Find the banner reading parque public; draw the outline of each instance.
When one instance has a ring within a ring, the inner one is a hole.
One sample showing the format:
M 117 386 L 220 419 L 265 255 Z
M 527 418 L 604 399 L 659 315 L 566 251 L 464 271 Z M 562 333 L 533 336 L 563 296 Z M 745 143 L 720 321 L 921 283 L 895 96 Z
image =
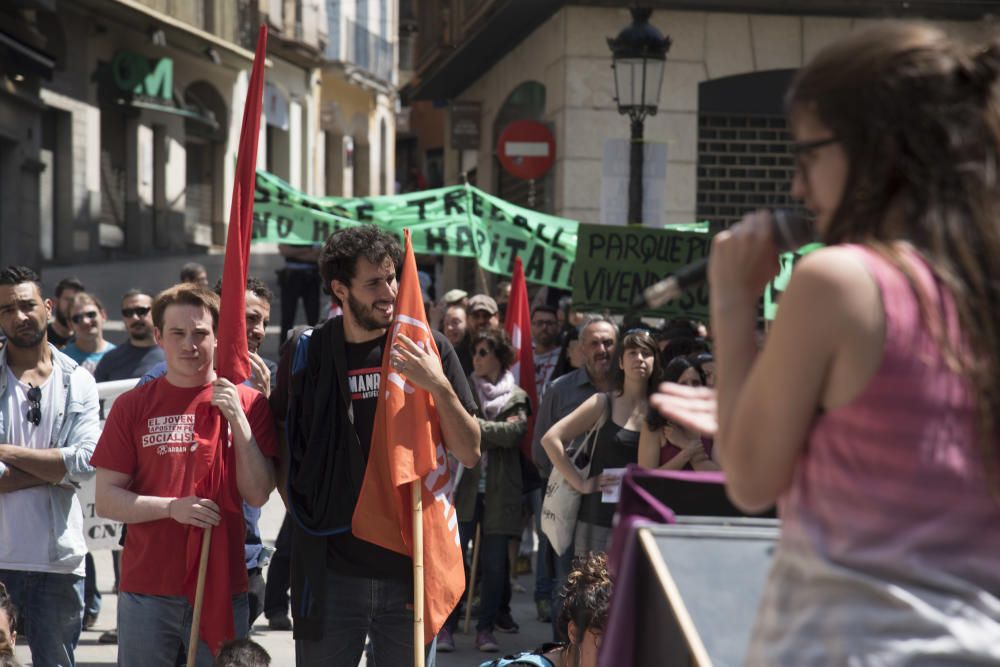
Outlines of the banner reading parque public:
M 515 257 L 521 256 L 527 281 L 570 290 L 579 223 L 513 205 L 471 186 L 461 185 L 406 194 L 358 198 L 312 197 L 293 188 L 274 175 L 258 170 L 255 195 L 253 241 L 301 245 L 321 243 L 332 233 L 342 227 L 374 223 L 402 239 L 404 227 L 410 229 L 414 251 L 419 254 L 442 255 L 475 258 L 484 269 L 508 276 L 512 273 Z

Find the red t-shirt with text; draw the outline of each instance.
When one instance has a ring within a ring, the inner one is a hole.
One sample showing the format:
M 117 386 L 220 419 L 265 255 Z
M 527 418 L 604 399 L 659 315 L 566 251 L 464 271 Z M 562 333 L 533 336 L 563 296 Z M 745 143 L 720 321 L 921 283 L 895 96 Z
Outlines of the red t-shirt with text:
M 129 490 L 140 495 L 167 497 L 183 497 L 193 495 L 196 482 L 185 480 L 189 456 L 200 442 L 195 429 L 195 410 L 201 404 L 211 402 L 212 385 L 190 388 L 176 387 L 162 377 L 121 395 L 115 402 L 91 460 L 93 466 L 126 474 L 133 478 Z M 187 527 L 171 519 L 129 524 L 121 562 L 120 591 L 151 595 L 184 596 Z M 277 458 L 276 433 L 268 402 L 260 392 L 238 384 L 239 397 L 258 447 L 265 457 Z M 233 547 L 230 559 L 232 593 L 247 591 L 247 581 L 243 543 Z M 244 521 L 242 512 L 223 512 L 222 522 Z M 231 466 L 225 482 L 235 492 L 235 466 Z

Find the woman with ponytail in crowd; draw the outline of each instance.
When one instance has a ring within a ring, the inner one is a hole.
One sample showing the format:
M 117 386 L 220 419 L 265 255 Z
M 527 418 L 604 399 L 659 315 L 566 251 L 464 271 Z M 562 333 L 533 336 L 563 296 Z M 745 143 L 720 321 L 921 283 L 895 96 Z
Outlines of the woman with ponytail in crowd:
M 998 664 L 1000 658 L 1000 319 L 1000 43 L 972 49 L 923 24 L 887 23 L 849 36 L 827 47 L 796 75 L 786 99 L 797 164 L 792 191 L 815 215 L 819 236 L 828 246 L 799 261 L 763 349 L 757 354 L 754 337 L 758 298 L 779 267 L 767 213 L 753 213 L 714 239 L 709 269 L 718 397 L 709 389 L 666 385 L 652 401 L 664 415 L 706 434 L 717 431 L 715 443 L 732 501 L 749 512 L 777 503 L 783 527 L 746 660 L 748 665 L 835 665 Z

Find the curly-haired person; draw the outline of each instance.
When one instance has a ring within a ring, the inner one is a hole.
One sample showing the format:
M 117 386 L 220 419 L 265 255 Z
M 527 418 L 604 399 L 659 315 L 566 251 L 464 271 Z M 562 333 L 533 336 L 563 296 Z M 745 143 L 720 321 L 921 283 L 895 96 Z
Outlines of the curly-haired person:
M 17 615 L 16 608 L 4 584 L 0 581 L 0 655 L 13 653 L 17 635 L 16 630 Z
M 569 643 L 547 643 L 539 649 L 482 663 L 481 667 L 509 667 L 524 666 L 547 667 L 597 667 L 601 637 L 608 621 L 612 588 L 606 553 L 592 552 L 575 559 L 561 594 L 563 601 L 558 622 L 562 630 L 569 638 Z

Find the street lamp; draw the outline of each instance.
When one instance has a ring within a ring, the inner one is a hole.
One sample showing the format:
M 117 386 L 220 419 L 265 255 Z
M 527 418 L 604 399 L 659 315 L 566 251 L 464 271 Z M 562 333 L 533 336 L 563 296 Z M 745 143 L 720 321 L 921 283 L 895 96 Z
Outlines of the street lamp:
M 615 84 L 615 99 L 620 114 L 627 114 L 631 122 L 628 223 L 633 224 L 642 224 L 643 179 L 643 132 L 645 116 L 656 114 L 664 73 L 666 55 L 672 41 L 648 22 L 653 10 L 646 8 L 631 8 L 633 22 L 622 30 L 617 37 L 607 40 L 612 53 L 612 66 Z

